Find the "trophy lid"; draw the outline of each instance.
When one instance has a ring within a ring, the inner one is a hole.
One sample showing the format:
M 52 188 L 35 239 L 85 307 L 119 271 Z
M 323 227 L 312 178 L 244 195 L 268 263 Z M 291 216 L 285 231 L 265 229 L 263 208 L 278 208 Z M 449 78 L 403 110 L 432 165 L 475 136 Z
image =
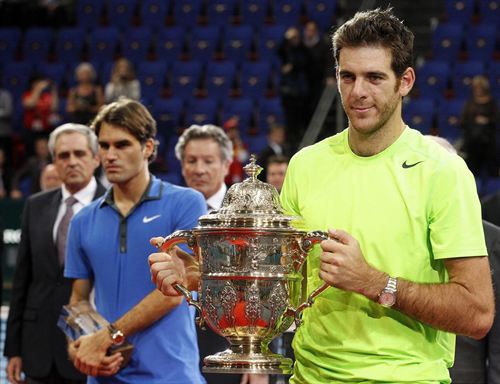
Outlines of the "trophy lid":
M 279 195 L 275 187 L 257 179 L 258 174 L 262 171 L 262 167 L 256 164 L 255 154 L 250 156 L 250 163 L 243 168 L 248 176 L 243 182 L 232 185 L 227 192 L 225 196 L 221 207 L 219 210 L 203 216 L 199 220 L 199 228 L 203 228 L 207 227 L 211 228 L 238 227 L 246 228 L 250 227 L 267 228 L 288 228 L 292 229 L 291 222 L 298 219 L 298 217 L 285 215 L 279 201 Z

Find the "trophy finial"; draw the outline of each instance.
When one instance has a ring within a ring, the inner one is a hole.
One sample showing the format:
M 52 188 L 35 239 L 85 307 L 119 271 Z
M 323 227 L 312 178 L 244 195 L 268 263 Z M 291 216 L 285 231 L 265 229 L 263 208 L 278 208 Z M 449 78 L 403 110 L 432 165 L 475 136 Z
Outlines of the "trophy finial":
M 248 176 L 252 178 L 252 181 L 255 181 L 258 175 L 259 175 L 263 168 L 256 163 L 256 156 L 255 154 L 251 154 L 249 164 L 245 165 L 243 168 L 247 174 Z

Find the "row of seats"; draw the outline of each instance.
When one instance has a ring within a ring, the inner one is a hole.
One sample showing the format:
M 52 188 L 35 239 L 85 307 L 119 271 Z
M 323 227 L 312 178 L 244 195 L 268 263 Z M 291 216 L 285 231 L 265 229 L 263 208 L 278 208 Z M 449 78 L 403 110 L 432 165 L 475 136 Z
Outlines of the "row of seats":
M 498 23 L 500 16 L 500 2 L 497 0 L 446 0 L 445 9 L 447 20 L 462 23 L 469 23 L 473 20 L 474 16 L 478 15 L 481 22 L 494 23 Z
M 496 97 L 500 99 L 500 61 L 494 61 L 490 62 L 474 61 L 458 62 L 452 63 L 440 60 L 430 60 L 423 63 L 423 65 L 417 69 L 417 86 L 422 97 L 435 99 L 439 99 L 452 96 L 460 99 L 464 99 L 470 97 L 470 86 L 472 78 L 477 75 L 486 75 L 490 81 L 491 89 Z
M 455 61 L 461 56 L 467 56 L 472 60 L 490 60 L 494 58 L 495 49 L 498 43 L 498 19 L 496 23 L 483 23 L 467 27 L 463 24 L 454 22 L 443 23 L 438 25 L 433 32 L 432 49 L 433 58 L 441 60 L 451 61 Z
M 278 25 L 264 26 L 257 31 L 249 25 L 231 26 L 224 28 L 213 26 L 203 26 L 188 30 L 183 27 L 172 27 L 164 28 L 155 33 L 148 27 L 131 28 L 122 34 L 114 27 L 98 28 L 88 34 L 82 29 L 77 27 L 61 28 L 55 36 L 52 29 L 40 27 L 31 28 L 22 33 L 19 28 L 0 28 L 0 58 L 2 62 L 20 59 L 33 62 L 48 61 L 67 63 L 76 63 L 84 60 L 94 62 L 103 62 L 112 61 L 119 53 L 136 64 L 152 57 L 159 60 L 171 62 L 175 60 L 188 58 L 206 61 L 216 58 L 223 58 L 237 62 L 256 57 L 272 61 L 276 61 L 276 49 L 284 37 L 286 25 Z
M 76 18 L 79 25 L 88 29 L 94 29 L 101 25 L 102 18 L 106 18 L 108 24 L 124 30 L 135 24 L 147 25 L 159 29 L 168 24 L 172 24 L 190 27 L 200 24 L 209 24 L 225 26 L 234 22 L 248 24 L 258 28 L 264 24 L 278 21 L 288 26 L 299 24 L 301 20 L 307 19 L 316 21 L 323 31 L 331 27 L 336 8 L 336 0 L 330 0 L 170 0 L 109 0 L 105 3 L 101 0 L 78 0 L 76 11 Z

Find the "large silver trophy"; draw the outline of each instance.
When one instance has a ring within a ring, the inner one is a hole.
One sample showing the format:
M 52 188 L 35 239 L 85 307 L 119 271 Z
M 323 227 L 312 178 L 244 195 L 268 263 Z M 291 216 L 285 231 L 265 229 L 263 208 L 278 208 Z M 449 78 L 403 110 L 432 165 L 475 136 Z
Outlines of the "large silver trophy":
M 167 237 L 160 248 L 167 253 L 178 243 L 187 243 L 199 260 L 201 276 L 197 301 L 192 297 L 191 292 L 179 284 L 175 288 L 186 297 L 188 303 L 198 308 L 200 326 L 205 323 L 218 334 L 226 338 L 230 344 L 229 349 L 204 358 L 203 372 L 214 373 L 252 373 L 285 374 L 291 373 L 292 360 L 271 352 L 268 346 L 271 340 L 287 330 L 294 321 L 299 324 L 301 311 L 311 305 L 314 297 L 325 289 L 326 284 L 317 289 L 302 304 L 302 279 L 301 268 L 312 245 L 328 238 L 325 232 L 306 232 L 292 228 L 293 221 L 300 218 L 284 215 L 280 205 L 278 193 L 274 187 L 257 179 L 258 174 L 262 168 L 256 164 L 253 156 L 250 163 L 244 168 L 249 177 L 242 182 L 234 185 L 228 190 L 220 210 L 203 216 L 199 220 L 199 225 L 192 230 L 178 231 Z

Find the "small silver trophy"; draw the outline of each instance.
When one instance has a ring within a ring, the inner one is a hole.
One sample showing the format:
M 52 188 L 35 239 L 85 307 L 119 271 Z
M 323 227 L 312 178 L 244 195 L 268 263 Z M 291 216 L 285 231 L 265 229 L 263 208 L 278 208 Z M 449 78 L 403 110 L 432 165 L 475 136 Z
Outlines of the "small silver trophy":
M 65 333 L 67 337 L 74 341 L 84 335 L 92 334 L 102 328 L 106 328 L 110 323 L 100 314 L 94 309 L 88 301 L 84 300 L 73 304 L 64 305 L 61 310 L 57 325 Z M 116 352 L 120 352 L 124 358 L 122 365 L 122 367 L 126 365 L 130 359 L 134 345 L 126 341 L 121 346 L 113 346 L 108 350 L 108 354 L 112 354 Z

